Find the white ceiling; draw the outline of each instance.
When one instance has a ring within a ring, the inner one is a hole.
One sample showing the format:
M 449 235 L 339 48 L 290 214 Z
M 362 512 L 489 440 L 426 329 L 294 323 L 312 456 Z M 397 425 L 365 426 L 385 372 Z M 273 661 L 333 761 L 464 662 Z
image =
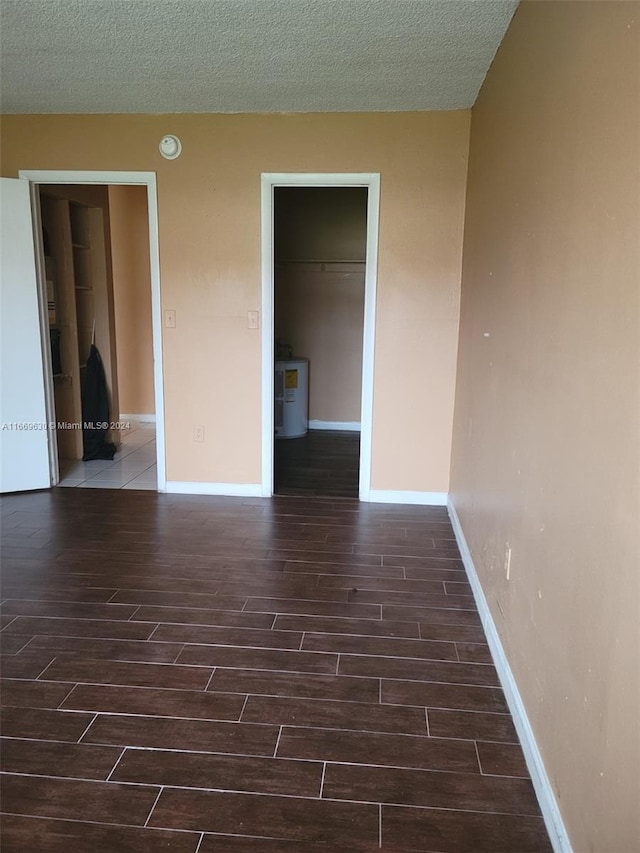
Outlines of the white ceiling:
M 518 3 L 505 0 L 0 0 L 1 45 L 1 108 L 3 113 L 115 113 L 379 111 L 460 109 L 471 107 Z

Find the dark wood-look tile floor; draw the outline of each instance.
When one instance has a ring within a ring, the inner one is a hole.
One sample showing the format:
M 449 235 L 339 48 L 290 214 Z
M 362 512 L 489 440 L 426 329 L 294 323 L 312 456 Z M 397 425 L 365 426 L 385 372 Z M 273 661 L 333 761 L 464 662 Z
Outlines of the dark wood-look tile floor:
M 359 493 L 359 468 L 360 432 L 312 430 L 303 437 L 294 439 L 280 439 L 275 442 L 274 463 L 275 492 L 279 495 L 291 495 L 357 498 Z
M 3 853 L 89 851 L 208 853 L 215 851 L 431 851 L 437 853 L 541 853 L 551 848 L 444 509 L 360 504 L 353 500 L 283 497 L 270 500 L 191 497 L 120 491 L 55 490 L 2 498 L 2 675 Z

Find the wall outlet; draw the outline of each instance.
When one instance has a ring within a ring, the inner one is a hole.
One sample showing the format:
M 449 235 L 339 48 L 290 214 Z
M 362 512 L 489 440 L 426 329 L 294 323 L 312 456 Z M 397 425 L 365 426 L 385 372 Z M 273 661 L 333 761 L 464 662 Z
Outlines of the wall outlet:
M 510 580 L 511 563 L 511 559 L 512 551 L 511 547 L 507 542 L 505 553 L 505 569 L 506 579 Z
M 204 425 L 196 425 L 193 429 L 193 440 L 196 442 L 204 442 Z
M 248 329 L 259 329 L 259 311 L 248 311 Z
M 176 328 L 176 311 L 171 309 L 164 311 L 164 323 L 165 327 L 170 328 Z

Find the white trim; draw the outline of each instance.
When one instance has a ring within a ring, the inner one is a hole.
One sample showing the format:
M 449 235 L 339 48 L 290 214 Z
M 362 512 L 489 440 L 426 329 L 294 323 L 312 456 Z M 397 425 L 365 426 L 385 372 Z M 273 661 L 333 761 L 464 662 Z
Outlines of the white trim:
M 327 187 L 356 186 L 368 188 L 367 209 L 367 231 L 361 405 L 361 428 L 359 479 L 359 495 L 361 500 L 369 500 L 372 456 L 374 357 L 380 190 L 380 174 L 374 173 L 261 173 L 261 257 L 262 287 L 262 336 L 261 340 L 262 360 L 261 378 L 262 382 L 262 496 L 273 495 L 274 416 L 273 385 L 274 358 L 273 345 L 274 258 L 273 241 L 273 208 L 274 186 L 318 186 Z
M 55 411 L 54 383 L 49 378 L 53 373 L 52 367 L 50 337 L 48 314 L 48 301 L 46 289 L 46 280 L 40 198 L 37 185 L 29 183 L 29 191 L 31 208 L 38 302 L 44 383 L 45 409 L 47 413 L 47 420 L 50 424 L 52 420 L 50 414 Z M 56 429 L 48 426 L 47 433 L 47 441 L 49 465 L 50 486 L 57 485 L 60 479 Z
M 154 383 L 156 422 L 156 441 L 157 487 L 158 491 L 165 491 L 166 478 L 164 392 L 162 357 L 161 287 L 160 276 L 158 211 L 156 172 L 28 170 L 19 170 L 19 177 L 31 183 L 32 198 L 35 191 L 33 184 L 138 185 L 147 187 L 149 227 L 152 320 L 152 331 L 154 366 Z M 54 412 L 48 411 L 49 421 L 55 421 Z M 55 441 L 54 431 L 49 431 L 49 441 Z M 50 373 L 45 375 L 45 382 L 52 383 Z
M 447 506 L 456 539 L 482 622 L 483 627 L 506 700 L 513 719 L 553 849 L 557 853 L 573 853 L 568 834 L 546 770 L 514 676 L 511 669 L 483 590 L 458 516 L 453 501 L 449 499 Z
M 359 495 L 361 500 L 370 500 L 372 455 L 373 402 L 376 306 L 378 247 L 380 196 L 380 174 L 370 175 L 368 187 L 366 259 L 362 381 L 361 398 L 361 429 L 359 479 Z
M 261 387 L 262 391 L 261 408 L 262 427 L 261 432 L 261 495 L 267 497 L 273 495 L 274 481 L 273 461 L 274 451 L 274 265 L 273 232 L 273 185 L 270 175 L 261 174 L 261 295 L 262 317 L 261 354 Z
M 165 491 L 168 493 L 178 494 L 211 495 L 239 497 L 261 497 L 263 493 L 261 484 L 244 484 L 205 482 L 167 481 Z
M 134 423 L 138 423 L 142 424 L 147 423 L 152 424 L 150 423 L 156 424 L 156 414 L 132 414 L 120 413 L 119 417 L 120 421 L 128 421 Z
M 370 489 L 368 497 L 362 499 L 377 503 L 404 504 L 434 506 L 447 506 L 447 492 L 439 492 L 406 491 L 390 490 L 384 490 Z
M 309 430 L 345 431 L 351 431 L 358 432 L 361 430 L 361 426 L 360 422 L 323 421 L 325 420 L 312 419 L 308 421 L 308 426 Z

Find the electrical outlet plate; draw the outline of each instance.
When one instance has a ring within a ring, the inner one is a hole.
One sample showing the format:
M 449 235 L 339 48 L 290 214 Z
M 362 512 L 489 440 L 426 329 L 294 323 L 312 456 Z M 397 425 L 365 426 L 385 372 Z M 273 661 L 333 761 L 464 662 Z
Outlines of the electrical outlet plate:
M 204 442 L 204 425 L 195 425 L 193 431 L 193 440 L 196 442 Z
M 248 311 L 248 329 L 259 329 L 259 311 Z

